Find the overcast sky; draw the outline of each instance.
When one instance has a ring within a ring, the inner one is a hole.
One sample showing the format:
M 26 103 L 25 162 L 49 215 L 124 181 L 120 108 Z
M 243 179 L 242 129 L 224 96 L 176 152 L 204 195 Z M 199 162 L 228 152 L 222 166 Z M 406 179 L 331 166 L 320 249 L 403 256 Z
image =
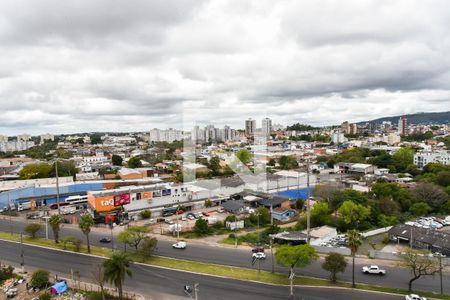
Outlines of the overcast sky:
M 242 129 L 245 118 L 252 117 L 259 120 L 269 115 L 275 123 L 288 124 L 299 122 L 317 125 L 337 124 L 345 120 L 360 121 L 385 116 L 421 112 L 450 110 L 450 5 L 448 1 L 379 0 L 305 1 L 262 1 L 139 0 L 121 1 L 108 0 L 38 1 L 5 0 L 0 2 L 0 134 L 13 135 L 19 133 L 68 133 L 90 131 L 144 131 L 152 128 L 191 127 L 193 121 L 203 124 L 228 124 Z

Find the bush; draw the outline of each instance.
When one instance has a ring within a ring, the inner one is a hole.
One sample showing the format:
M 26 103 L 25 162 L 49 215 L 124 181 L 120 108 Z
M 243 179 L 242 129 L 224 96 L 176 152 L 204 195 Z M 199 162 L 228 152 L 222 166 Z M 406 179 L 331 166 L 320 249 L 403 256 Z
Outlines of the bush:
M 37 269 L 39 270 L 34 271 L 31 278 L 30 283 L 32 287 L 39 288 L 43 288 L 47 286 L 49 279 L 49 275 L 50 275 L 49 271 L 41 269 Z
M 205 220 L 201 218 L 195 222 L 195 224 L 193 230 L 196 234 L 201 235 L 207 235 L 210 231 L 208 226 L 208 222 Z
M 141 212 L 140 211 L 140 215 L 142 219 L 147 219 L 151 218 L 152 213 L 151 212 L 150 210 L 145 210 Z
M 45 292 L 44 294 L 39 295 L 39 298 L 37 299 L 42 300 L 51 300 L 51 295 L 49 293 Z
M 235 237 L 237 236 L 233 233 L 232 233 L 228 235 L 228 238 L 233 239 L 237 238 Z
M 389 236 L 386 234 L 385 234 L 382 240 L 382 243 L 386 245 L 387 244 L 389 243 Z
M 12 266 L 7 266 L 9 267 L 2 267 L 0 270 L 0 282 L 8 279 L 13 277 L 13 273 L 14 269 Z
M 37 234 L 42 228 L 42 226 L 40 224 L 36 223 L 31 223 L 27 225 L 24 230 L 31 238 L 35 239 Z
M 224 228 L 224 223 L 221 221 L 216 221 L 218 222 L 214 223 L 212 227 L 216 229 L 220 229 Z

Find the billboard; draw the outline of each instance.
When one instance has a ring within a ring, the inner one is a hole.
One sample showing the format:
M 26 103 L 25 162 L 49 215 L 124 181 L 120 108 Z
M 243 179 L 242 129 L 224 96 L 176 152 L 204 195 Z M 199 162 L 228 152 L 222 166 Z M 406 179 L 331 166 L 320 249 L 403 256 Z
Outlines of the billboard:
M 130 202 L 130 194 L 121 194 L 123 195 L 118 195 L 114 196 L 114 206 L 119 206 L 127 204 L 131 203 Z

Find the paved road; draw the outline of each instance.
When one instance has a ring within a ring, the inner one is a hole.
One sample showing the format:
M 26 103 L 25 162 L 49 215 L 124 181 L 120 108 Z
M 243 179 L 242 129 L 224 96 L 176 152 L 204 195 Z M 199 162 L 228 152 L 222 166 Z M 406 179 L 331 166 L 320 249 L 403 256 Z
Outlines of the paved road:
M 185 284 L 199 283 L 199 299 L 267 300 L 278 299 L 288 299 L 288 287 L 273 286 L 250 282 L 226 279 L 158 268 L 133 264 L 131 267 L 132 271 L 132 278 L 126 280 L 124 289 L 145 295 L 147 299 L 189 299 L 182 290 Z M 69 253 L 24 245 L 25 269 L 29 270 L 39 268 L 44 268 L 50 271 L 53 277 L 56 273 L 61 277 L 69 277 L 70 270 L 79 271 L 83 281 L 93 281 L 90 277 L 92 266 L 101 263 L 102 259 L 73 253 Z M 338 289 L 295 287 L 295 299 L 316 300 L 335 299 L 333 300 L 363 299 L 367 300 L 384 299 L 388 300 L 403 299 L 403 296 L 382 295 L 366 292 Z M 16 265 L 20 264 L 20 244 L 0 241 L 0 256 L 3 262 L 8 262 Z
M 183 250 L 173 249 L 171 246 L 173 242 L 160 240 L 158 243 L 157 255 L 169 257 L 228 265 L 250 268 L 256 268 L 251 263 L 251 254 L 248 250 L 200 245 L 190 243 L 187 249 Z M 395 267 L 386 267 L 387 276 L 365 275 L 360 272 L 361 264 L 355 264 L 356 282 L 380 285 L 390 287 L 407 288 L 407 283 L 410 277 L 409 271 L 403 268 Z M 423 277 L 413 283 L 413 288 L 417 290 L 423 290 L 439 292 L 440 288 L 439 276 L 433 277 Z M 328 273 L 321 268 L 321 261 L 317 261 L 308 267 L 296 270 L 296 274 L 323 278 L 328 278 Z M 61 231 L 61 235 L 72 235 L 83 239 L 85 238 L 79 230 L 65 226 Z M 345 273 L 339 275 L 339 280 L 351 281 L 351 265 L 349 264 Z M 10 223 L 8 219 L 0 219 L 0 231 L 10 231 Z M 267 260 L 261 263 L 261 268 L 265 270 L 271 270 L 272 266 L 272 259 L 269 254 Z M 450 274 L 444 274 L 443 279 L 444 293 L 450 293 L 450 289 L 445 286 L 450 284 Z M 91 238 L 92 244 L 101 245 L 98 241 L 103 235 L 97 232 L 91 232 Z M 22 231 L 24 226 L 23 222 L 13 222 L 13 229 L 16 233 Z M 287 269 L 278 266 L 274 263 L 276 272 L 287 273 Z M 45 234 L 41 233 L 42 237 Z M 52 235 L 50 229 L 50 236 Z

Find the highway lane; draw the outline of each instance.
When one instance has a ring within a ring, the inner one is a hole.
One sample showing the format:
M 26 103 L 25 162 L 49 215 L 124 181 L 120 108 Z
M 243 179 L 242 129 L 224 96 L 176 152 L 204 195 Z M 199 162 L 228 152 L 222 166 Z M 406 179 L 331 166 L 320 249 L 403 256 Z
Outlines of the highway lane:
M 255 299 L 259 300 L 288 299 L 288 287 L 283 287 L 214 277 L 133 264 L 131 268 L 133 273 L 131 279 L 127 278 L 125 282 L 125 290 L 145 295 L 147 299 L 189 299 L 182 290 L 185 284 L 192 285 L 199 282 L 199 299 L 221 299 L 250 300 Z M 103 259 L 99 258 L 24 245 L 25 270 L 43 268 L 51 271 L 52 276 L 69 277 L 71 270 L 79 272 L 83 281 L 92 281 L 90 274 L 94 265 L 101 263 Z M 295 299 L 316 300 L 332 299 L 336 300 L 359 299 L 371 300 L 380 299 L 392 300 L 403 299 L 403 296 L 383 295 L 367 292 L 338 289 L 295 287 Z M 20 261 L 20 244 L 0 241 L 0 257 L 5 261 L 18 265 Z
M 173 249 L 171 245 L 173 242 L 161 240 L 158 243 L 158 248 L 155 254 L 168 257 L 228 265 L 241 267 L 252 268 L 257 267 L 251 265 L 251 254 L 248 250 L 219 247 L 215 247 L 193 243 L 189 243 L 187 249 L 183 250 Z M 391 287 L 407 288 L 407 283 L 410 277 L 409 270 L 397 267 L 387 267 L 383 266 L 387 271 L 387 276 L 367 275 L 361 273 L 362 264 L 355 264 L 356 281 L 362 283 L 373 284 Z M 439 292 L 440 288 L 439 276 L 431 277 L 427 277 L 423 277 L 413 283 L 413 287 L 417 290 L 423 290 Z M 328 278 L 328 273 L 323 270 L 321 266 L 322 261 L 316 261 L 308 267 L 296 270 L 296 274 L 321 278 Z M 62 228 L 61 235 L 71 235 L 76 236 L 85 241 L 84 235 L 77 229 L 67 226 Z M 106 246 L 99 243 L 100 238 L 106 235 L 93 231 L 90 239 L 93 245 Z M 349 264 L 345 273 L 337 275 L 340 280 L 351 281 L 351 264 Z M 261 269 L 270 271 L 272 268 L 272 259 L 269 254 L 267 259 L 261 263 Z M 0 230 L 9 232 L 10 224 L 8 219 L 0 219 Z M 18 232 L 23 231 L 24 223 L 19 221 L 13 221 L 13 231 Z M 445 288 L 450 282 L 450 274 L 444 274 L 443 278 L 444 288 L 444 292 L 449 293 L 450 291 Z M 274 264 L 276 272 L 287 273 L 287 269 Z M 115 246 L 122 247 L 115 242 Z M 50 232 L 50 237 L 52 237 L 51 229 Z M 43 231 L 40 236 L 44 236 Z

